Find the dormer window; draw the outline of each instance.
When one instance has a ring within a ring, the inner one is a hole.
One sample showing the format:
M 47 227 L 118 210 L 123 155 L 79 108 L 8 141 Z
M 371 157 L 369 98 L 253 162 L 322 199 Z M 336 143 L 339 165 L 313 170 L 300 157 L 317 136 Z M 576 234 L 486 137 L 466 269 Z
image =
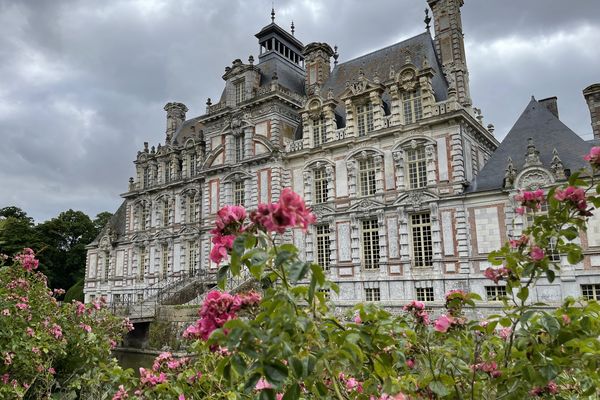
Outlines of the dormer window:
M 368 103 L 356 106 L 357 122 L 358 132 L 358 136 L 364 136 L 369 132 L 373 131 L 374 127 L 373 120 L 373 107 L 372 103 L 368 102 Z
M 422 110 L 421 95 L 420 90 L 416 90 L 408 91 L 403 93 L 402 97 L 403 101 L 404 119 L 404 124 L 409 124 L 413 123 L 422 118 Z
M 245 136 L 243 133 L 234 137 L 234 150 L 235 148 L 234 160 L 235 162 L 239 162 L 243 160 L 245 156 L 245 151 L 244 144 L 245 140 Z
M 320 145 L 325 143 L 326 141 L 325 121 L 323 117 L 321 117 L 313 120 L 313 143 L 314 147 L 320 146 Z
M 143 172 L 143 188 L 146 188 L 150 186 L 150 171 L 149 167 L 144 167 Z
M 244 101 L 245 101 L 245 80 L 243 79 L 234 83 L 235 91 L 235 104 L 237 105 Z
M 171 180 L 171 162 L 165 162 L 164 165 L 164 179 L 165 183 L 169 183 Z
M 188 172 L 189 170 L 189 176 L 192 177 L 196 175 L 196 170 L 197 158 L 196 153 L 192 153 L 189 157 L 189 167 Z

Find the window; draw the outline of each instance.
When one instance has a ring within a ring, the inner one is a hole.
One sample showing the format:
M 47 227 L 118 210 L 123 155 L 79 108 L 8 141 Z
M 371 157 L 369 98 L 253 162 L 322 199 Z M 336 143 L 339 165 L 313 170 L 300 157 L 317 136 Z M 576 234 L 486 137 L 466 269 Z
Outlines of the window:
M 105 252 L 104 257 L 104 279 L 106 282 L 109 278 L 110 256 L 109 252 Z
M 197 260 L 198 252 L 198 247 L 196 242 L 192 241 L 188 242 L 188 272 L 190 275 L 194 275 L 195 271 L 197 271 L 198 267 L 198 258 Z
M 143 280 L 145 272 L 146 253 L 146 249 L 145 247 L 141 247 L 139 248 L 138 257 L 138 280 Z
M 189 164 L 188 169 L 189 177 L 192 177 L 196 175 L 196 170 L 197 158 L 196 153 L 192 153 L 189 157 Z
M 141 219 L 140 224 L 141 230 L 146 230 L 148 226 L 148 207 L 146 204 L 142 204 L 141 207 Z
M 245 156 L 245 147 L 244 149 L 245 135 L 241 134 L 234 137 L 235 156 L 234 158 L 235 162 L 239 162 L 243 160 Z
M 168 245 L 166 244 L 162 244 L 161 247 L 161 275 L 163 278 L 167 276 L 168 272 Z
M 488 301 L 499 301 L 503 298 L 507 296 L 506 286 L 485 286 L 486 293 L 486 297 Z
M 144 298 L 144 297 L 143 293 L 138 293 L 137 296 L 137 301 L 138 303 L 142 303 Z
M 418 148 L 412 149 L 407 150 L 408 175 L 409 183 L 409 188 L 413 189 L 426 187 L 427 183 L 426 156 L 425 149 L 423 146 L 419 146 Z
M 197 197 L 194 195 L 189 195 L 187 198 L 187 208 L 186 212 L 187 216 L 187 222 L 192 223 L 197 221 L 196 215 L 197 205 Z
M 313 120 L 313 143 L 314 147 L 320 146 L 320 145 L 325 143 L 326 139 L 325 122 L 323 117 Z
M 313 170 L 314 197 L 313 195 L 314 200 L 313 203 L 316 204 L 325 203 L 327 200 L 327 181 L 326 172 L 324 168 Z
M 362 244 L 364 268 L 368 270 L 371 270 L 379 268 L 379 232 L 377 219 L 362 220 Z
M 365 300 L 368 302 L 380 301 L 381 297 L 380 294 L 380 288 L 365 288 Z
M 405 124 L 413 123 L 422 118 L 422 108 L 420 90 L 412 90 L 414 91 L 404 92 L 403 96 L 404 118 Z
M 376 193 L 376 169 L 374 160 L 371 156 L 371 158 L 363 159 L 359 161 L 358 192 L 360 196 L 364 196 L 373 195 Z
M 234 84 L 235 88 L 235 103 L 236 105 L 244 101 L 245 99 L 245 82 L 244 80 L 240 80 Z
M 557 238 L 555 237 L 551 237 L 548 244 L 548 254 L 549 261 L 557 263 L 561 263 L 561 256 L 558 252 L 556 247 L 557 245 Z
M 330 299 L 331 294 L 331 290 L 327 288 L 323 289 L 318 289 L 318 292 L 323 294 L 325 299 L 328 300 Z
M 326 271 L 330 269 L 330 231 L 328 225 L 316 225 L 316 251 L 317 255 L 316 259 L 317 263 L 323 267 Z
M 428 267 L 432 266 L 432 240 L 430 214 L 428 213 L 422 213 L 418 214 L 411 215 L 411 223 L 413 252 L 414 267 Z
M 113 297 L 113 303 L 116 304 L 121 304 L 122 300 L 121 298 L 121 294 L 114 294 Z
M 171 163 L 169 162 L 165 162 L 164 165 L 164 174 L 165 180 L 164 178 L 165 183 L 169 183 L 171 180 Z
M 600 300 L 600 284 L 587 284 L 585 285 L 581 285 L 581 289 L 583 298 L 587 300 Z
M 164 227 L 168 226 L 169 224 L 169 219 L 171 211 L 170 203 L 168 199 L 163 200 L 163 209 L 162 222 Z
M 245 204 L 245 185 L 243 181 L 235 181 L 233 184 L 234 205 L 240 205 L 244 206 Z
M 143 170 L 143 187 L 146 188 L 150 186 L 150 169 L 147 167 L 146 166 Z
M 434 301 L 434 292 L 433 287 L 419 287 L 421 288 L 416 288 L 416 293 L 417 301 L 427 302 L 431 302 Z
M 358 136 L 364 136 L 368 133 L 373 131 L 374 127 L 373 122 L 373 106 L 370 102 L 365 105 L 359 105 L 356 107 L 358 134 Z

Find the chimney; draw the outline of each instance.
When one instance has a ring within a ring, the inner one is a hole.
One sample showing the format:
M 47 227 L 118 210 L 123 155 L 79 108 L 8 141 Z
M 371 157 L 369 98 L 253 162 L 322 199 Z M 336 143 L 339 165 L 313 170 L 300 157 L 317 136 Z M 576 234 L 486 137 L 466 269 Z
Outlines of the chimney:
M 189 109 L 182 103 L 178 103 L 170 102 L 165 105 L 164 109 L 167 113 L 166 140 L 166 144 L 170 144 L 173 138 L 174 134 L 177 130 L 185 121 L 186 117 L 186 113 Z
M 583 94 L 588 106 L 590 112 L 592 129 L 594 137 L 594 139 L 600 139 L 600 83 L 596 83 L 589 86 L 583 90 Z
M 305 58 L 306 77 L 305 86 L 307 89 L 314 85 L 322 86 L 329 77 L 330 73 L 330 59 L 334 54 L 333 49 L 326 43 L 321 43 L 313 42 L 304 47 L 302 54 Z
M 548 109 L 556 118 L 559 118 L 558 107 L 557 102 L 557 98 L 558 97 L 555 96 L 551 97 L 539 100 L 538 103 L 542 105 Z

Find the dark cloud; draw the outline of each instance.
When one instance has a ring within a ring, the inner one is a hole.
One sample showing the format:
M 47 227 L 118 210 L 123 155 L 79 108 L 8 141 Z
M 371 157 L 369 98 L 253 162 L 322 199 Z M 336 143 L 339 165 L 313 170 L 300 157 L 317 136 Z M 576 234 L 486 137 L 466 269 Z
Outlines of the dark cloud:
M 89 1 L 79 0 L 0 0 L 0 131 L 0 206 L 14 204 L 25 209 L 39 222 L 71 207 L 93 215 L 104 210 L 115 210 L 133 172 L 132 161 L 145 140 L 154 145 L 163 140 L 165 123 L 162 107 L 167 101 L 182 101 L 190 107 L 189 117 L 202 114 L 207 96 L 217 100 L 222 92 L 224 67 L 237 57 L 245 61 L 250 54 L 257 55 L 257 43 L 253 35 L 270 20 L 271 1 L 121 0 Z M 487 122 L 495 123 L 499 139 L 504 136 L 533 94 L 538 98 L 558 96 L 562 121 L 586 138 L 591 138 L 589 115 L 580 90 L 599 79 L 600 52 L 594 44 L 600 35 L 600 4 L 595 0 L 568 2 L 559 0 L 501 1 L 468 0 L 462 10 L 473 100 L 483 111 Z M 277 0 L 277 22 L 287 28 L 293 19 L 297 35 L 302 42 L 323 41 L 338 45 L 341 62 L 423 32 L 425 1 L 403 0 L 380 0 L 366 3 L 360 0 Z

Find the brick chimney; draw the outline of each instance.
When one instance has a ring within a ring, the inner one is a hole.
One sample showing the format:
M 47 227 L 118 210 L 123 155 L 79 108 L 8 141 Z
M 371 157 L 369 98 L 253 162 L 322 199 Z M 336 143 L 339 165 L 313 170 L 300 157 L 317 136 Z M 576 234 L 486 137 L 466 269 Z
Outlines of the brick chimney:
M 305 58 L 306 77 L 305 86 L 307 89 L 314 85 L 322 86 L 325 81 L 329 78 L 330 72 L 330 59 L 334 54 L 333 49 L 326 43 L 319 43 L 313 42 L 304 47 L 302 54 Z
M 538 103 L 542 105 L 548 109 L 556 118 L 559 118 L 558 108 L 557 101 L 557 97 L 555 96 L 539 100 Z
M 594 139 L 600 139 L 600 83 L 596 83 L 589 86 L 583 90 L 583 94 L 586 101 L 590 112 L 592 129 L 594 137 Z
M 164 109 L 167 113 L 166 140 L 166 144 L 170 144 L 173 138 L 174 134 L 181 125 L 185 122 L 186 116 L 188 109 L 183 103 L 170 102 L 165 105 Z

